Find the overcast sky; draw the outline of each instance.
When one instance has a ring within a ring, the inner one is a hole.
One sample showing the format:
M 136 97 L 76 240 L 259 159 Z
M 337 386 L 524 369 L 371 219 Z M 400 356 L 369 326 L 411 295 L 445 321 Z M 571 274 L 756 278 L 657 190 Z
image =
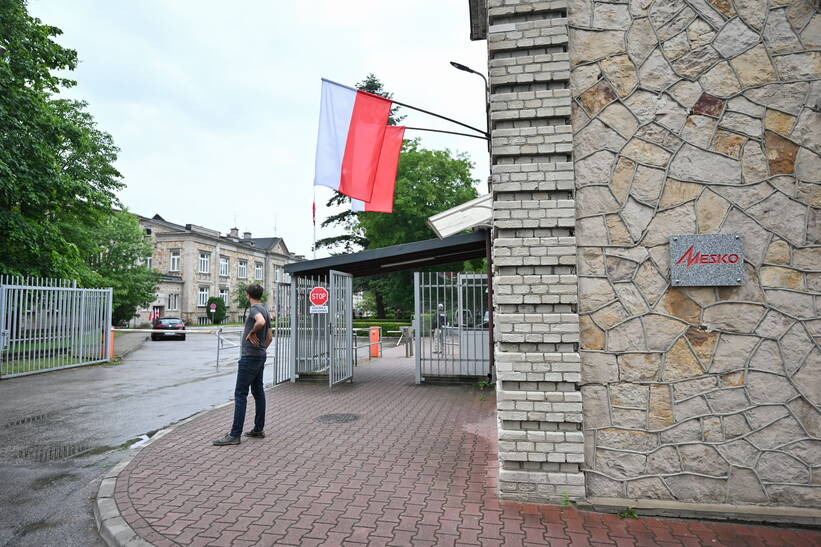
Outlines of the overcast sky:
M 361 1 L 341 0 L 219 2 L 200 0 L 130 1 L 92 0 L 30 0 L 30 14 L 65 31 L 59 42 L 78 51 L 80 63 L 73 76 L 79 83 L 67 95 L 86 100 L 101 129 L 110 133 L 121 150 L 117 164 L 127 186 L 120 198 L 131 211 L 147 216 L 158 213 L 171 222 L 199 224 L 226 233 L 233 225 L 256 236 L 280 235 L 292 251 L 309 256 L 313 237 L 311 221 L 312 186 L 321 76 L 351 86 L 373 71 L 397 100 L 438 112 L 478 127 L 485 127 L 482 79 L 454 69 L 447 63 L 452 59 L 486 72 L 486 43 L 469 41 L 468 0 Z M 424 146 L 468 152 L 475 164 L 474 177 L 480 180 L 480 193 L 485 193 L 488 164 L 484 140 L 408 131 L 405 137 L 420 136 Z M 405 124 L 459 130 L 456 126 L 403 109 Z M 332 191 L 317 187 L 318 224 L 329 212 L 323 206 Z

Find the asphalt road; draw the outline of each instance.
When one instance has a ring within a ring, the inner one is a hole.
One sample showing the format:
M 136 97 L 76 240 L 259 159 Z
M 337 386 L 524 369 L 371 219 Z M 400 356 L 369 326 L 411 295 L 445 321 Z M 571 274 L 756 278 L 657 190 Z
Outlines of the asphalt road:
M 116 365 L 97 365 L 0 381 L 0 542 L 0 546 L 104 545 L 96 531 L 90 504 L 104 472 L 123 458 L 135 440 L 145 439 L 156 431 L 198 412 L 226 402 L 232 397 L 238 349 L 222 350 L 220 366 L 216 366 L 216 343 L 213 335 L 189 335 L 186 341 L 168 340 L 147 342 Z M 225 430 L 215 431 L 214 438 L 223 436 L 231 425 L 226 423 Z M 266 384 L 271 382 L 272 368 L 266 367 Z

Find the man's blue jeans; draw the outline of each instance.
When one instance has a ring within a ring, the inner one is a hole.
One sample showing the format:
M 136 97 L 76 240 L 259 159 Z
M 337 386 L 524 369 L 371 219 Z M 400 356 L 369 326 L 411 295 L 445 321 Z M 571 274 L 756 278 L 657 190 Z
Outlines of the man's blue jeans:
M 254 431 L 260 431 L 264 429 L 265 413 L 266 406 L 263 385 L 263 373 L 266 356 L 244 356 L 239 359 L 235 395 L 235 408 L 233 424 L 230 435 L 234 437 L 241 437 L 245 418 L 249 386 L 254 399 L 255 403 L 255 410 Z

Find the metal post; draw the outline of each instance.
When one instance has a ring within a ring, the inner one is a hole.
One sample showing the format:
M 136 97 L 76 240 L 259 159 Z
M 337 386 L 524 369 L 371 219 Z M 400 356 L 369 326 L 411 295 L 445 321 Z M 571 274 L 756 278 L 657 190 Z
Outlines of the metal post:
M 218 369 L 219 365 L 220 359 L 221 335 L 222 331 L 222 327 L 217 328 L 217 340 L 216 361 L 216 366 Z
M 290 326 L 290 354 L 289 358 L 290 374 L 290 378 L 291 382 L 295 382 L 297 377 L 296 368 L 297 351 L 298 311 L 299 304 L 297 294 L 297 286 L 301 278 L 293 277 L 290 288 L 291 299 L 290 304 L 291 309 Z
M 488 320 L 488 349 L 489 353 L 488 358 L 488 364 L 489 368 L 488 377 L 488 381 L 492 381 L 495 363 L 494 346 L 494 321 L 493 298 L 493 277 L 492 250 L 491 239 L 492 241 L 492 229 L 487 231 L 486 248 L 487 276 L 487 298 Z
M 113 305 L 113 288 L 108 288 L 107 291 L 106 325 L 106 343 L 108 347 L 106 361 L 110 361 L 113 356 L 113 345 L 111 341 L 112 333 L 111 329 L 112 327 Z
M 414 330 L 416 349 L 415 362 L 415 383 L 420 384 L 422 380 L 421 371 L 421 344 L 422 340 L 421 331 L 422 326 L 421 313 L 421 292 L 420 288 L 421 282 L 421 272 L 414 272 L 414 287 L 415 317 L 412 327 Z

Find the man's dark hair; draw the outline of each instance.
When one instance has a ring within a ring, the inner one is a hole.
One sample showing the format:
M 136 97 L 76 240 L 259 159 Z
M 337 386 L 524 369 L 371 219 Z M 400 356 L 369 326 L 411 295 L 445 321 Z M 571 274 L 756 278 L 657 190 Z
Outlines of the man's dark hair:
M 260 300 L 262 296 L 263 292 L 263 287 L 259 284 L 255 283 L 250 285 L 246 288 L 246 292 L 249 297 L 256 300 Z

